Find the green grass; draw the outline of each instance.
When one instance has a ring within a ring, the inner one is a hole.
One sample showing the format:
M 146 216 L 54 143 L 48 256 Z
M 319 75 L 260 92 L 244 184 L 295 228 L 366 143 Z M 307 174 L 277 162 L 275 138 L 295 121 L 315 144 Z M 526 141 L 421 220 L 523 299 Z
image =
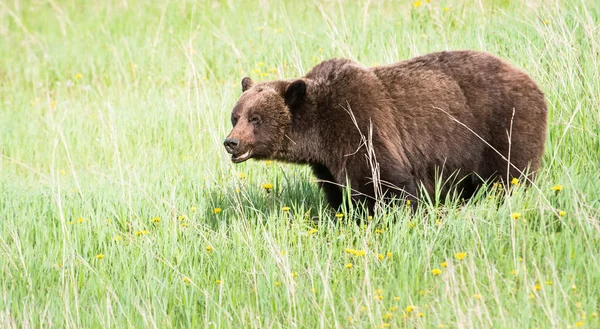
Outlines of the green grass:
M 383 326 L 412 328 L 537 328 L 600 327 L 600 125 L 600 4 L 596 1 L 425 1 L 417 8 L 410 2 L 374 1 L 317 2 L 291 1 L 0 1 L 0 328 L 111 328 L 170 327 L 363 328 Z M 353 224 L 356 214 L 348 209 L 340 221 L 326 205 L 306 167 L 252 161 L 234 166 L 221 145 L 230 128 L 229 113 L 240 93 L 240 79 L 247 74 L 257 80 L 301 76 L 320 60 L 336 56 L 353 58 L 366 65 L 383 64 L 443 49 L 473 49 L 493 52 L 527 71 L 546 93 L 550 114 L 549 135 L 542 169 L 533 188 L 514 187 L 514 194 L 500 199 L 492 188 L 467 205 L 425 206 L 415 215 L 394 207 L 364 227 Z M 347 248 L 366 251 L 363 256 L 348 254 Z M 274 184 L 270 193 L 260 186 L 266 183 Z M 462 261 L 454 256 L 465 251 Z M 551 189 L 560 183 L 562 192 Z

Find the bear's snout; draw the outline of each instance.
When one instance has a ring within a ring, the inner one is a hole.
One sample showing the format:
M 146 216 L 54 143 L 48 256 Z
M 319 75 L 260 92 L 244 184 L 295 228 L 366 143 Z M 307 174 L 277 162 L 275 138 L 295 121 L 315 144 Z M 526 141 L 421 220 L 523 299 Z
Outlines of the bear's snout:
M 240 143 L 239 139 L 229 137 L 225 139 L 224 144 L 225 147 L 228 152 L 228 153 L 233 154 L 239 145 Z

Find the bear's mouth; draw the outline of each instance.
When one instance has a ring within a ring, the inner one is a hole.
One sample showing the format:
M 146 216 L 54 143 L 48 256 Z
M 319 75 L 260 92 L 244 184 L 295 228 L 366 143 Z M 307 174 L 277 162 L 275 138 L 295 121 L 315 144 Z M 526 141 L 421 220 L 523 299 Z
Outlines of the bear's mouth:
M 250 149 L 244 153 L 240 155 L 237 155 L 233 154 L 231 159 L 233 163 L 239 163 L 247 160 L 251 157 L 252 153 L 252 149 Z

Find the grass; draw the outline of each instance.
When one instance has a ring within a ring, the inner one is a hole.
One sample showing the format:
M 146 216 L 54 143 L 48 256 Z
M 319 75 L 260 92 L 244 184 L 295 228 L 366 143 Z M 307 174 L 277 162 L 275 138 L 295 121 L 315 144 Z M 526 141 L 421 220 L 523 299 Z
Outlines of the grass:
M 286 328 L 348 327 L 465 328 L 531 328 L 600 327 L 600 160 L 600 44 L 599 40 L 600 8 L 598 1 L 424 1 L 420 2 L 358 1 L 303 2 L 299 1 L 0 1 L 0 328 L 251 327 Z M 500 199 L 494 186 L 466 205 L 423 206 L 415 216 L 398 207 L 360 227 L 352 222 L 357 214 L 349 208 L 340 220 L 326 205 L 306 167 L 255 161 L 233 166 L 221 143 L 230 128 L 229 112 L 240 93 L 240 79 L 247 75 L 259 80 L 301 76 L 319 61 L 336 56 L 353 58 L 366 65 L 388 63 L 436 50 L 468 48 L 493 52 L 528 71 L 546 93 L 551 117 L 544 163 L 534 188 L 511 187 L 513 194 Z

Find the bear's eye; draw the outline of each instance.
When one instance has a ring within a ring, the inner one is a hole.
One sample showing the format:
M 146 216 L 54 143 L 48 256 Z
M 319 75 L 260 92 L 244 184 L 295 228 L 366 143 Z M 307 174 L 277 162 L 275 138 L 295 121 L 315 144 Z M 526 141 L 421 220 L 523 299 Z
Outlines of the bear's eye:
M 258 116 L 252 116 L 249 121 L 253 124 L 255 124 L 255 125 L 260 123 L 260 117 Z
M 238 118 L 236 117 L 232 117 L 231 120 L 233 126 L 235 126 L 237 124 L 238 120 Z

